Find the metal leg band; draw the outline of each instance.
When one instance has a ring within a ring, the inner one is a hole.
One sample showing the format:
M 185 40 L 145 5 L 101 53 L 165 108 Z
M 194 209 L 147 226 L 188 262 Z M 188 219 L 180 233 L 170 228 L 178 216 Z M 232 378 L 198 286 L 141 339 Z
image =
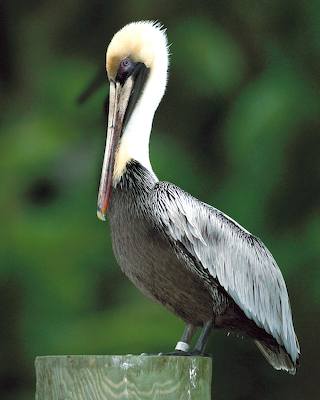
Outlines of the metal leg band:
M 179 351 L 188 352 L 189 348 L 189 344 L 185 342 L 179 341 L 176 346 L 175 349 L 175 350 Z

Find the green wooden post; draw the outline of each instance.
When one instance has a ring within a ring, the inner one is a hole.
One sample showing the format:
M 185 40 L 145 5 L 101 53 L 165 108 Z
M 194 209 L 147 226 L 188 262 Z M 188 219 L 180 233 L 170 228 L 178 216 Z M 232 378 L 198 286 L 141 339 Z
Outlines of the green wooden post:
M 36 394 L 36 400 L 109 400 L 113 399 L 130 400 L 211 400 L 211 372 L 212 366 L 211 359 L 206 357 L 164 356 L 131 355 L 115 356 L 91 356 L 55 356 L 37 357 L 35 362 L 37 379 Z

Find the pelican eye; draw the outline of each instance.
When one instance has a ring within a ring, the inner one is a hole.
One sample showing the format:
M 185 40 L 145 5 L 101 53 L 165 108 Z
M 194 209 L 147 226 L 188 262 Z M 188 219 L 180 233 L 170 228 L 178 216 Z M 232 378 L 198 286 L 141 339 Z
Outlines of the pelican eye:
M 128 77 L 132 74 L 135 68 L 136 64 L 136 63 L 132 61 L 129 57 L 127 57 L 122 60 L 119 65 L 117 74 L 116 79 L 116 81 L 120 82 L 121 84 L 125 84 L 124 83 Z

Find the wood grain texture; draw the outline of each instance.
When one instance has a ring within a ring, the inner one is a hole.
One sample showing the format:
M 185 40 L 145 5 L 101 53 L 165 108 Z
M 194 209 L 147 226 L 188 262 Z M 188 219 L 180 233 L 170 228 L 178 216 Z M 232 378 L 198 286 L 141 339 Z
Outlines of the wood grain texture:
M 129 355 L 121 356 L 96 356 L 57 356 L 37 357 L 35 362 L 37 379 L 36 394 L 36 400 L 107 400 L 111 399 L 172 400 L 211 400 L 211 358 L 202 357 L 148 356 L 144 355 L 138 356 Z

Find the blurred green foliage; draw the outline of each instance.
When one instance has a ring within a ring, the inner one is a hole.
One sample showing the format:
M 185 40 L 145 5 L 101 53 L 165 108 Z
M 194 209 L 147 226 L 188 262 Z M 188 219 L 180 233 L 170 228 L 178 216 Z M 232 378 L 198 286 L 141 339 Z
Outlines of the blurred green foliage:
M 211 349 L 214 360 L 213 394 L 218 399 L 318 399 L 319 321 L 320 289 L 319 255 L 320 221 L 319 205 L 320 193 L 319 128 L 320 90 L 320 2 L 315 0 L 303 2 L 297 0 L 189 2 L 148 2 L 144 0 L 126 0 L 122 2 L 67 0 L 61 3 L 46 0 L 41 2 L 4 1 L 0 3 L 0 46 L 1 50 L 0 83 L 1 126 L 0 147 L 0 188 L 1 220 L 0 261 L 1 349 L 0 358 L 1 400 L 34 398 L 33 357 L 46 354 L 129 353 L 171 351 L 184 325 L 161 307 L 144 298 L 121 273 L 113 258 L 108 227 L 95 217 L 97 189 L 104 147 L 104 102 L 107 92 L 106 84 L 80 107 L 75 100 L 103 64 L 106 45 L 116 30 L 132 20 L 159 19 L 167 28 L 172 53 L 168 90 L 156 116 L 151 145 L 151 156 L 155 170 L 160 178 L 172 181 L 203 200 L 221 209 L 264 240 L 278 261 L 286 279 L 291 299 L 296 328 L 302 348 L 301 368 L 295 378 L 272 370 L 250 342 L 216 333 L 212 336 Z

